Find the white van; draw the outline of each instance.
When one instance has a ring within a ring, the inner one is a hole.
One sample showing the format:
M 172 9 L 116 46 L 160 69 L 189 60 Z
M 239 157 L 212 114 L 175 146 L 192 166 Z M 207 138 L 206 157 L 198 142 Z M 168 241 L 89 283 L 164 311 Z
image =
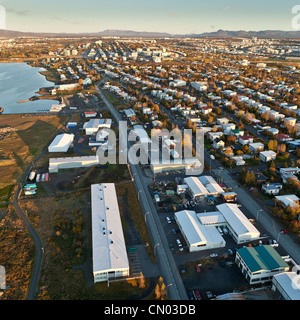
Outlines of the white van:
M 176 241 L 178 245 L 180 251 L 184 250 L 183 249 L 183 247 L 181 242 L 178 238 Z

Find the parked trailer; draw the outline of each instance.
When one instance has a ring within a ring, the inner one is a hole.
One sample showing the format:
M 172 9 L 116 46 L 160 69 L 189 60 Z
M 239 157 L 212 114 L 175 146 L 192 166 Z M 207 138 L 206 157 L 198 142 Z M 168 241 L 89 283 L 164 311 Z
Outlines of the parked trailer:
M 31 180 L 31 181 L 35 178 L 36 174 L 36 172 L 34 171 L 32 171 L 29 176 L 29 180 Z
M 37 188 L 37 185 L 35 184 L 27 184 L 23 187 L 26 188 Z
M 30 191 L 25 191 L 24 194 L 27 195 L 35 195 L 36 193 L 36 191 L 34 190 Z

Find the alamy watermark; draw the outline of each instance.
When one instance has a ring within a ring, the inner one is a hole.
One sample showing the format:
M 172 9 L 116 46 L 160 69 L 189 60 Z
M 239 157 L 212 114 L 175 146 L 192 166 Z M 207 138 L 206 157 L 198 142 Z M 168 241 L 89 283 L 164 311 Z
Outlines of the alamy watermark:
M 178 129 L 174 129 L 170 131 L 166 129 L 151 129 L 151 139 L 145 129 L 141 126 L 137 126 L 128 132 L 127 121 L 120 121 L 118 129 L 119 149 L 117 158 L 117 138 L 114 131 L 110 130 L 105 142 L 98 148 L 97 152 L 98 160 L 101 165 L 110 164 L 125 164 L 129 163 L 135 165 L 139 164 L 144 165 L 149 165 L 158 170 L 172 170 L 185 169 L 186 175 L 200 175 L 204 169 L 204 131 L 201 129 L 191 130 L 193 129 L 185 129 L 182 131 Z
M 6 11 L 4 6 L 0 5 L 0 30 L 3 29 L 3 30 L 6 29 Z
M 1 264 L 0 267 L 0 290 L 5 290 L 6 288 L 6 274 L 5 269 Z
M 292 14 L 295 15 L 292 19 L 292 28 L 295 30 L 300 30 L 300 5 L 295 5 L 292 9 Z

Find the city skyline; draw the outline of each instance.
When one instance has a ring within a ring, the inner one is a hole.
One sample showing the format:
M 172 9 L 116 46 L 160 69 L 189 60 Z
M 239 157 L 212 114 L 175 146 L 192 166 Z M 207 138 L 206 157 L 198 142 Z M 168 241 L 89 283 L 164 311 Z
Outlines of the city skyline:
M 99 32 L 109 29 L 142 31 L 149 32 L 164 32 L 172 34 L 187 34 L 209 32 L 213 32 L 221 29 L 234 31 L 241 30 L 249 31 L 272 30 L 295 31 L 292 27 L 292 20 L 295 15 L 291 12 L 296 2 L 289 0 L 284 2 L 278 1 L 267 1 L 263 2 L 255 0 L 250 3 L 241 3 L 236 0 L 224 1 L 218 0 L 209 3 L 202 1 L 188 0 L 184 6 L 177 0 L 173 1 L 167 0 L 162 3 L 157 0 L 147 3 L 131 0 L 125 2 L 115 0 L 105 4 L 101 1 L 91 0 L 86 1 L 84 6 L 77 0 L 60 2 L 53 0 L 49 6 L 36 0 L 23 1 L 19 0 L 0 0 L 0 4 L 6 8 L 6 29 L 27 32 L 80 33 Z

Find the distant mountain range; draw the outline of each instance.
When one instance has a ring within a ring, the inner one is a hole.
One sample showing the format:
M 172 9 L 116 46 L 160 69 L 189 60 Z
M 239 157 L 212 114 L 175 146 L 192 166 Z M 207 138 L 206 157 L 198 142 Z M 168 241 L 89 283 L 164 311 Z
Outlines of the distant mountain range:
M 91 36 L 100 37 L 104 36 L 129 37 L 160 38 L 181 38 L 185 37 L 200 38 L 227 38 L 238 37 L 249 38 L 256 37 L 262 39 L 271 39 L 269 38 L 278 39 L 300 39 L 300 31 L 287 31 L 275 30 L 253 31 L 246 31 L 242 30 L 236 31 L 230 31 L 221 29 L 215 32 L 209 32 L 198 34 L 174 34 L 159 32 L 146 32 L 142 31 L 122 30 L 105 30 L 100 32 L 94 33 L 44 33 L 24 32 L 8 30 L 0 30 L 0 37 L 63 37 L 86 36 Z

